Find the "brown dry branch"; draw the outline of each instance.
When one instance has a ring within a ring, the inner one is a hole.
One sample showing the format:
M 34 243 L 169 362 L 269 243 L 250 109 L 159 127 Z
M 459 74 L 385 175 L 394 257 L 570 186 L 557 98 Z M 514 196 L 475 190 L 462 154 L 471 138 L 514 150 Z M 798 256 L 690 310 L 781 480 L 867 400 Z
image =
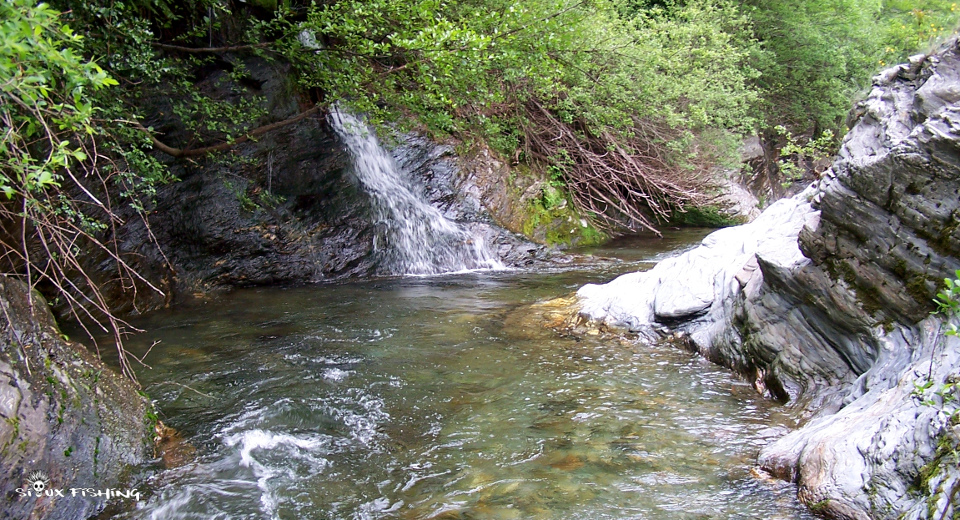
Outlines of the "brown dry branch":
M 269 47 L 274 42 L 266 42 L 255 44 L 215 47 L 206 47 L 202 48 L 181 46 L 157 42 L 153 42 L 152 45 L 161 49 L 192 54 L 208 54 L 244 51 Z
M 673 212 L 708 203 L 707 188 L 712 184 L 705 165 L 690 169 L 675 165 L 665 144 L 678 135 L 666 125 L 635 118 L 631 136 L 614 136 L 608 131 L 595 133 L 582 121 L 567 123 L 557 118 L 541 100 L 531 98 L 525 104 L 525 150 L 529 157 L 555 165 L 563 171 L 563 178 L 577 211 L 592 217 L 599 228 L 608 232 L 647 230 L 660 234 L 654 221 L 664 222 Z
M 113 336 L 122 372 L 136 382 L 136 377 L 129 356 L 123 346 L 123 336 L 138 330 L 112 312 L 110 302 L 102 290 L 103 285 L 94 279 L 81 260 L 82 255 L 99 252 L 116 266 L 115 279 L 124 291 L 132 291 L 135 300 L 137 287 L 141 284 L 162 295 L 162 291 L 142 276 L 127 261 L 117 241 L 116 227 L 122 220 L 111 205 L 109 184 L 112 176 L 125 169 L 100 151 L 95 137 L 80 140 L 48 124 L 47 118 L 55 115 L 50 109 L 24 104 L 12 99 L 32 114 L 45 130 L 42 140 L 25 143 L 5 135 L 4 141 L 10 160 L 32 161 L 29 157 L 49 158 L 51 151 L 67 140 L 71 149 L 79 148 L 86 158 L 61 168 L 57 175 L 58 182 L 41 189 L 9 184 L 14 190 L 0 205 L 0 273 L 21 278 L 33 289 L 44 285 L 57 297 L 93 341 L 99 353 L 92 325 Z M 3 111 L 3 122 L 10 132 L 21 130 L 8 111 Z M 94 216 L 112 232 L 101 237 L 102 232 L 90 225 Z M 105 161 L 114 165 L 112 169 L 102 167 Z
M 157 138 L 152 131 L 143 126 L 140 122 L 134 121 L 129 122 L 148 136 L 156 149 L 171 156 L 178 158 L 185 157 L 200 157 L 212 153 L 224 151 L 258 136 L 299 121 L 319 111 L 320 105 L 315 106 L 287 119 L 258 127 L 231 141 L 197 148 L 175 148 L 164 143 Z
M 138 282 L 161 294 L 160 290 L 139 274 L 123 257 L 114 235 L 105 241 L 95 237 L 74 219 L 60 215 L 49 209 L 56 202 L 51 198 L 38 204 L 24 199 L 18 204 L 11 202 L 0 205 L 0 221 L 4 231 L 0 240 L 0 259 L 6 274 L 15 275 L 23 274 L 29 286 L 49 285 L 57 296 L 64 299 L 65 307 L 94 342 L 95 348 L 99 351 L 94 331 L 89 328 L 92 323 L 103 332 L 111 334 L 117 347 L 119 364 L 123 373 L 136 382 L 136 377 L 123 343 L 124 336 L 138 330 L 112 312 L 110 303 L 101 290 L 101 286 L 85 268 L 80 259 L 81 252 L 88 249 L 99 250 L 112 260 L 117 270 L 116 278 L 125 290 L 135 290 Z

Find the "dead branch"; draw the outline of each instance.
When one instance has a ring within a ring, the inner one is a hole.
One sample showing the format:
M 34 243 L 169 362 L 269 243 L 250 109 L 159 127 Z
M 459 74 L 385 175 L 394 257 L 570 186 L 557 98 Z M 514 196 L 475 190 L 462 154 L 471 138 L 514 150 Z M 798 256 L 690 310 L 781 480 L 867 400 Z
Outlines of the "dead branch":
M 152 42 L 153 46 L 161 49 L 192 54 L 235 52 L 263 48 L 270 46 L 274 42 L 264 42 L 256 44 L 251 44 L 234 46 L 214 47 L 199 48 L 180 46 L 156 42 Z
M 542 100 L 529 99 L 524 106 L 527 123 L 523 125 L 526 152 L 531 157 L 559 167 L 576 209 L 582 213 L 592 217 L 598 227 L 607 232 L 647 230 L 659 234 L 655 224 L 668 220 L 674 211 L 682 211 L 685 207 L 701 205 L 708 201 L 707 190 L 711 183 L 705 164 L 689 169 L 675 165 L 665 144 L 677 136 L 667 125 L 636 118 L 630 135 L 614 135 L 609 131 L 594 133 L 581 121 L 566 123 L 557 118 Z
M 252 130 L 232 141 L 198 148 L 188 148 L 184 149 L 172 147 L 162 142 L 154 135 L 152 131 L 143 126 L 140 122 L 132 121 L 135 127 L 144 132 L 150 139 L 155 148 L 167 154 L 177 158 L 188 157 L 196 157 L 227 150 L 252 138 L 299 121 L 319 111 L 319 104 L 288 119 L 262 126 Z

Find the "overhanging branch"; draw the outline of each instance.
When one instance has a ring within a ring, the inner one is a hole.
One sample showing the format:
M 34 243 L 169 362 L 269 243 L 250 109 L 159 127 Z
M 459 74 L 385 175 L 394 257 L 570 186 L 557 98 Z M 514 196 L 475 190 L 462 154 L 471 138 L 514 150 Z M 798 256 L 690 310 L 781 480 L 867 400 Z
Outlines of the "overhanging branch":
M 154 147 L 162 152 L 177 158 L 188 157 L 198 157 L 208 154 L 227 150 L 252 138 L 299 121 L 319 111 L 319 105 L 314 107 L 285 120 L 262 126 L 252 130 L 232 141 L 199 148 L 185 149 L 172 147 L 160 141 L 153 133 L 139 122 L 133 121 L 134 126 L 144 132 L 151 140 Z
M 264 42 L 256 44 L 251 44 L 234 46 L 214 47 L 198 48 L 173 45 L 153 42 L 153 46 L 161 49 L 186 53 L 195 54 L 215 53 L 228 52 L 234 52 L 269 47 L 273 42 Z

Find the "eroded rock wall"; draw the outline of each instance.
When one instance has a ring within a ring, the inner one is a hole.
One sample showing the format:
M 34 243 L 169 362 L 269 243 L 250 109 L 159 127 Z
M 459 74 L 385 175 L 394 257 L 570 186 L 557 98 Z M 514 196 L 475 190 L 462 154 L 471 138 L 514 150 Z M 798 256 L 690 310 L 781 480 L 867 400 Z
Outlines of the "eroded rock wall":
M 577 293 L 581 316 L 640 332 L 651 339 L 669 337 L 745 374 L 764 393 L 791 402 L 806 424 L 763 450 L 758 461 L 769 472 L 799 484 L 799 498 L 818 513 L 835 519 L 953 518 L 960 467 L 948 448 L 957 446 L 959 430 L 948 418 L 956 404 L 946 403 L 932 391 L 918 392 L 916 387 L 942 388 L 960 374 L 960 341 L 941 332 L 942 317 L 929 317 L 937 288 L 960 264 L 960 55 L 955 40 L 931 56 L 919 56 L 879 75 L 869 96 L 855 110 L 855 125 L 846 137 L 837 161 L 814 186 L 797 196 L 774 204 L 752 224 L 711 233 L 698 248 L 659 264 L 649 272 L 626 275 L 604 286 L 586 286 Z
M 90 354 L 83 345 L 63 340 L 44 301 L 36 292 L 31 303 L 25 284 L 0 276 L 0 496 L 4 497 L 0 515 L 5 518 L 83 520 L 99 512 L 108 502 L 107 497 L 73 496 L 69 489 L 125 489 L 132 483 L 124 480 L 133 466 L 146 462 L 151 456 L 151 426 L 147 416 L 149 405 L 129 380 L 118 375 Z M 64 496 L 24 496 L 16 490 L 30 487 L 29 476 L 40 471 L 49 479 L 46 483 L 47 490 L 60 489 Z
M 161 295 L 140 284 L 135 302 L 120 280 L 114 280 L 115 270 L 106 255 L 91 252 L 85 265 L 102 275 L 98 281 L 119 315 L 144 313 L 196 294 L 231 287 L 307 283 L 368 275 L 376 271 L 372 251 L 375 234 L 369 200 L 352 174 L 350 156 L 320 113 L 280 128 L 216 156 L 188 159 L 163 158 L 177 181 L 158 188 L 145 222 L 127 208 L 120 209 L 125 224 L 117 228 L 116 239 L 134 267 L 165 294 Z M 418 189 L 449 218 L 478 232 L 507 265 L 520 266 L 545 257 L 544 249 L 499 226 L 500 206 L 510 201 L 483 197 L 486 182 L 506 184 L 501 171 L 487 177 L 461 165 L 452 148 L 411 134 L 387 139 L 393 158 L 414 177 Z M 249 81 L 237 84 L 225 70 L 209 70 L 197 86 L 215 98 L 259 96 L 267 112 L 255 125 L 266 125 L 287 119 L 310 107 L 293 86 L 293 77 L 285 65 L 256 58 L 235 56 L 249 74 Z M 145 121 L 171 146 L 188 147 L 194 138 L 174 116 L 170 99 L 145 100 Z

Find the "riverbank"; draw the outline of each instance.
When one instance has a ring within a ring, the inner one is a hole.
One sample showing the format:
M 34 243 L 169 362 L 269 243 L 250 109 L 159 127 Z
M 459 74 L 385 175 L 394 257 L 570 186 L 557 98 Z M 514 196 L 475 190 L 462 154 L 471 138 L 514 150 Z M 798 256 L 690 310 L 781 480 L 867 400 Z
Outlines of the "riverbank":
M 139 497 L 132 474 L 153 456 L 152 443 L 157 416 L 152 405 L 140 394 L 132 382 L 108 367 L 82 345 L 70 341 L 60 333 L 45 300 L 37 292 L 30 295 L 25 283 L 0 276 L 0 398 L 0 493 L 5 498 L 4 517 L 78 520 L 91 517 L 107 507 L 132 506 Z
M 764 449 L 759 464 L 774 475 L 799 484 L 799 498 L 820 515 L 842 519 L 951 517 L 959 468 L 942 447 L 957 445 L 957 433 L 951 420 L 956 404 L 916 388 L 949 388 L 960 369 L 960 340 L 942 333 L 942 317 L 928 317 L 943 279 L 960 267 L 960 237 L 956 223 L 960 209 L 960 164 L 957 160 L 957 78 L 960 62 L 955 39 L 936 53 L 884 71 L 875 80 L 873 92 L 856 108 L 857 122 L 845 139 L 838 160 L 812 188 L 792 199 L 777 202 L 752 224 L 713 233 L 696 249 L 659 264 L 648 272 L 629 274 L 603 286 L 583 286 L 573 304 L 582 317 L 655 337 L 665 336 L 747 376 L 761 392 L 793 403 L 811 419 L 803 427 Z

